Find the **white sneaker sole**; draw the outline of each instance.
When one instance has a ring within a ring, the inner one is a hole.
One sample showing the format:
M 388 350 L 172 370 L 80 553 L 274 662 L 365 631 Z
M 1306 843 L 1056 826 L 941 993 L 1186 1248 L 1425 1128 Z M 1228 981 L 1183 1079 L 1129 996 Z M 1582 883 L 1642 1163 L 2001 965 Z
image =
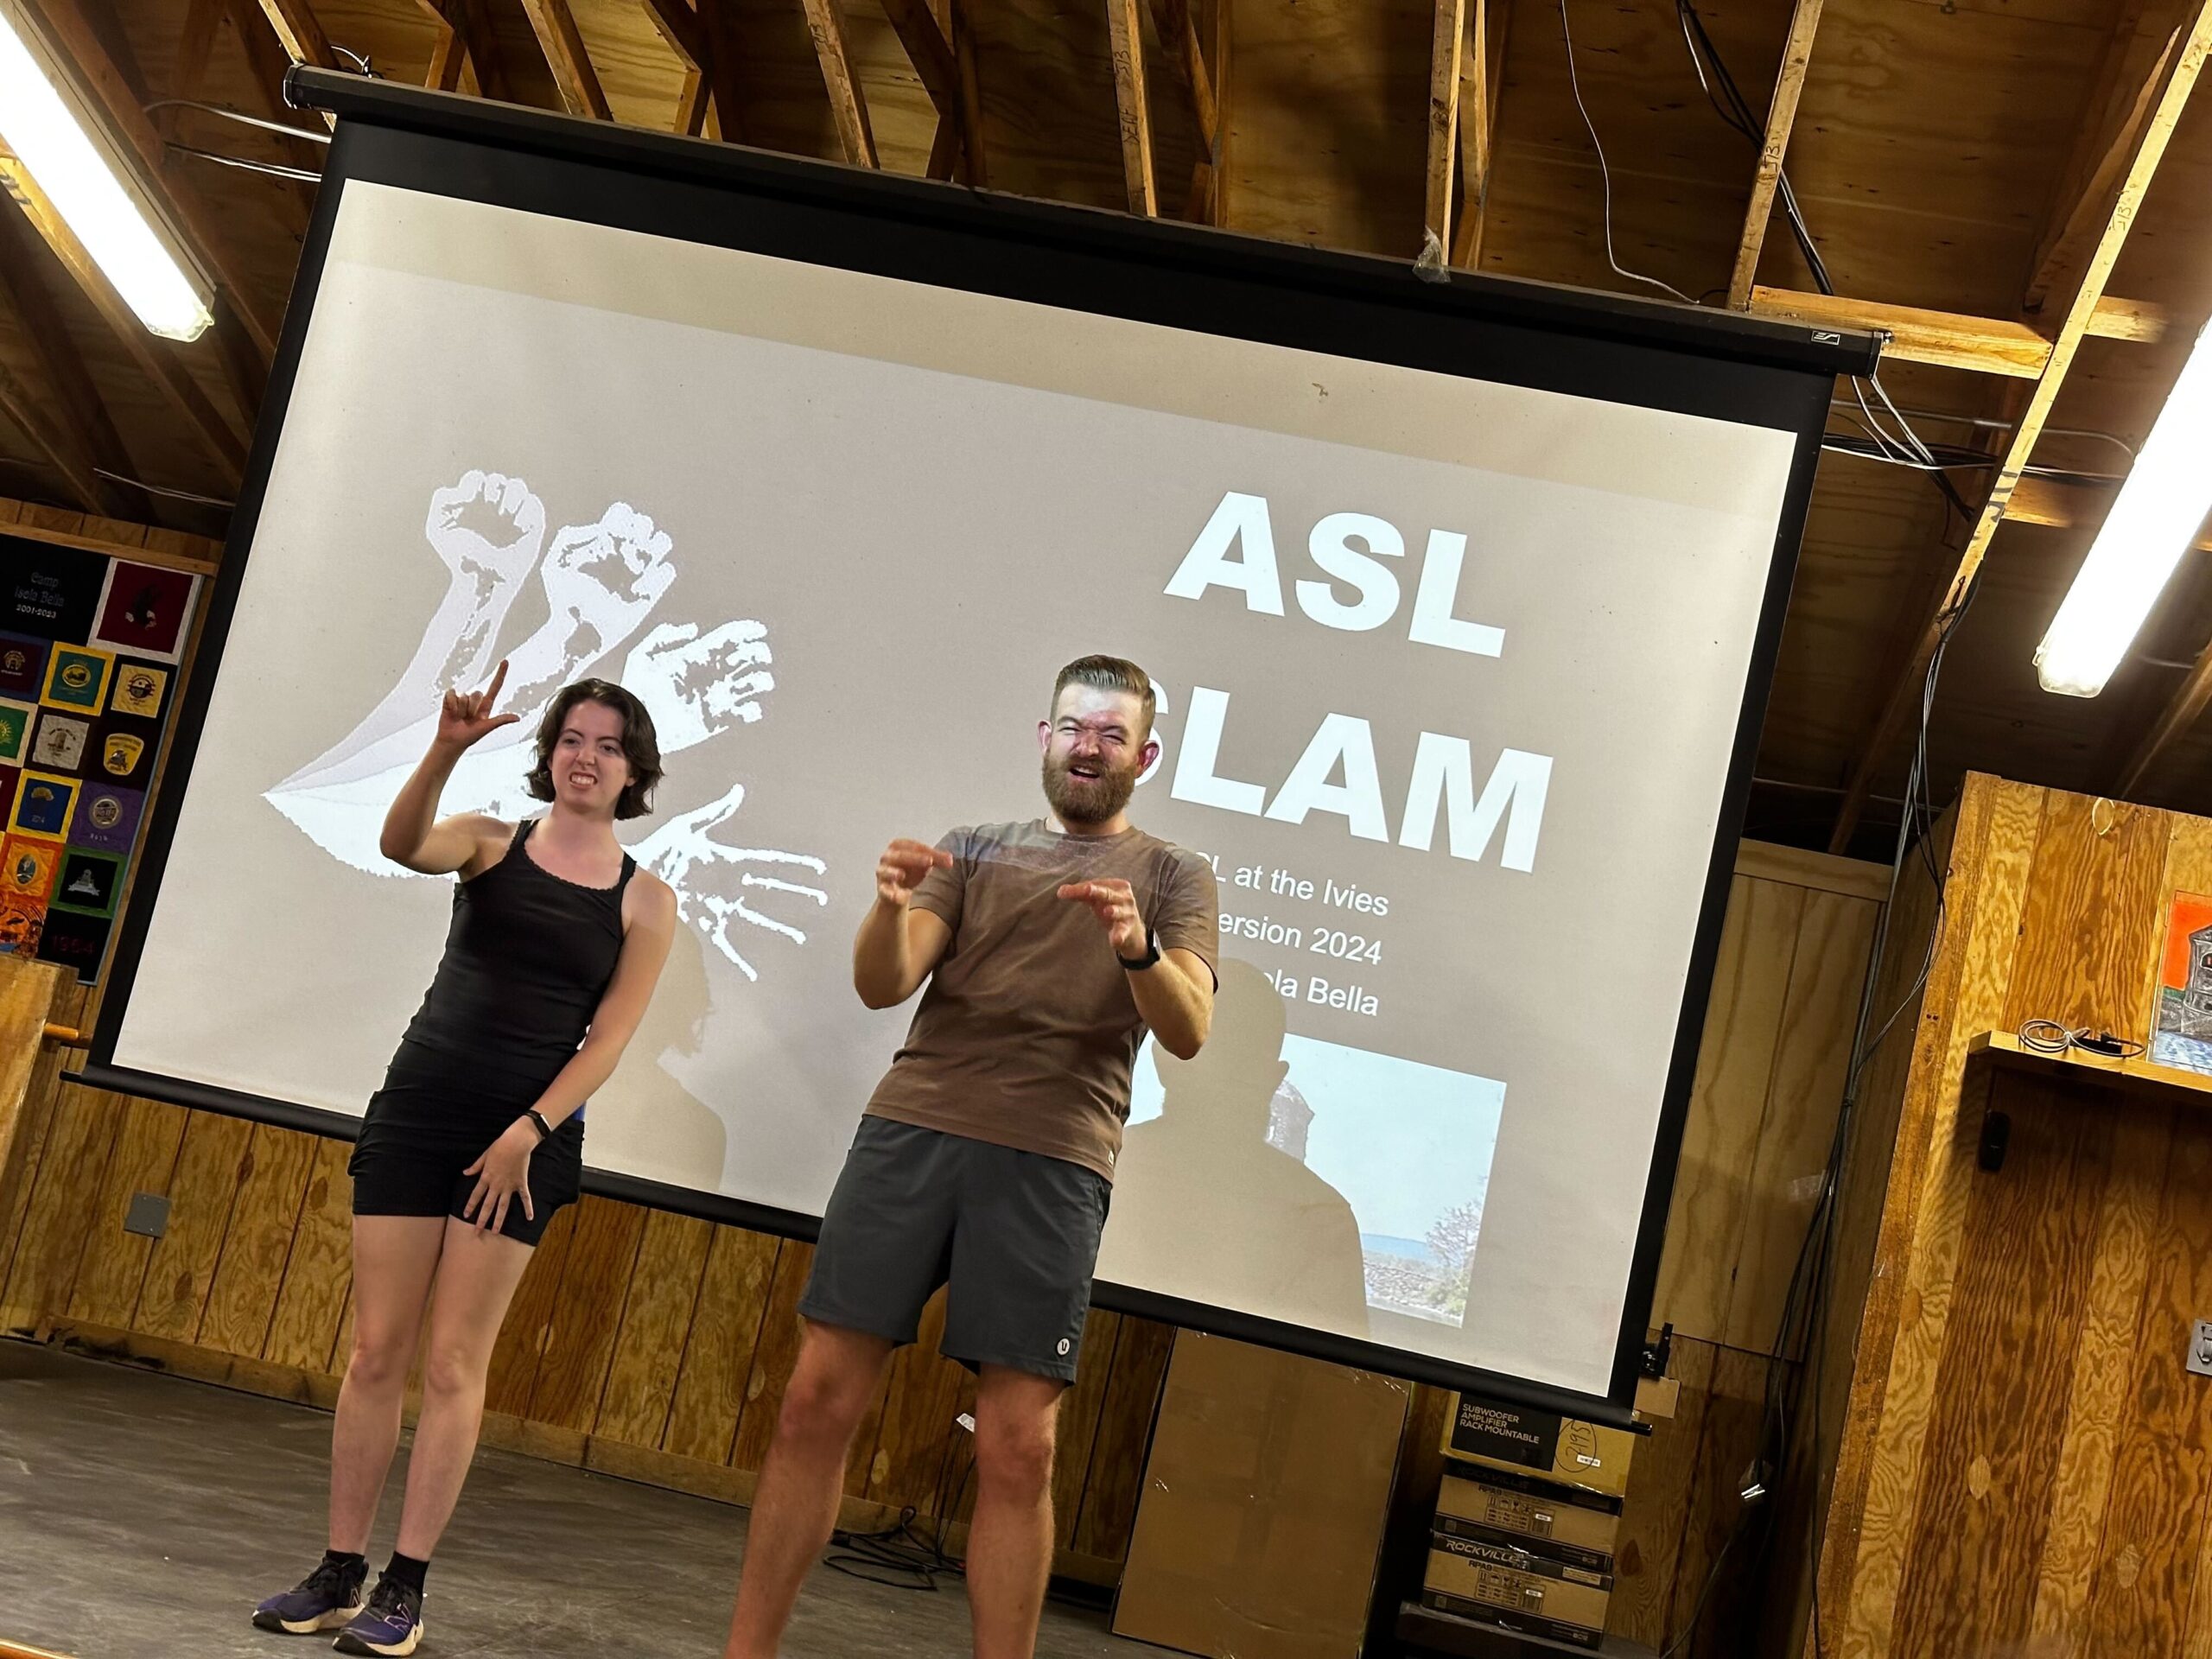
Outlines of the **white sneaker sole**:
M 404 1643 L 383 1644 L 371 1643 L 363 1638 L 343 1634 L 333 1646 L 340 1653 L 385 1656 L 387 1659 L 404 1659 L 416 1651 L 424 1634 L 425 1625 L 418 1623 L 410 1631 Z
M 276 1620 L 273 1625 L 263 1624 L 257 1618 L 254 1622 L 257 1628 L 295 1635 L 314 1635 L 341 1628 L 364 1611 L 365 1602 L 348 1608 L 335 1609 L 315 1619 L 301 1621 Z

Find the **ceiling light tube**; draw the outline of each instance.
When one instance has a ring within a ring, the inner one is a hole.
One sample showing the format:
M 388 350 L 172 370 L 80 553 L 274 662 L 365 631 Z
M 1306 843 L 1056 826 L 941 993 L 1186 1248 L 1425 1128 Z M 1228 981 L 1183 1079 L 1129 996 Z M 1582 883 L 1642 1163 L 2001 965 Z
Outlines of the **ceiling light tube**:
M 34 22 L 15 3 L 0 3 L 0 137 L 130 308 L 152 333 L 181 340 L 195 340 L 212 322 L 212 290 L 111 142 Z
M 2212 509 L 2212 324 L 2200 335 L 2034 658 L 2040 683 L 2047 691 L 2086 697 L 2100 694 L 2134 640 L 2152 607 Z

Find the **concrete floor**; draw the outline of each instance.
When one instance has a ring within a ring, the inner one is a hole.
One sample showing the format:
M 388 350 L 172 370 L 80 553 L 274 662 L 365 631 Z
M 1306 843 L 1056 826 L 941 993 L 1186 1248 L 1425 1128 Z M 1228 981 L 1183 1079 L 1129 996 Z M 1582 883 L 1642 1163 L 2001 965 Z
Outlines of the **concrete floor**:
M 0 1638 L 86 1659 L 302 1657 L 327 1649 L 310 1640 L 264 1635 L 247 1623 L 253 1602 L 299 1580 L 322 1549 L 329 1417 L 305 1408 L 0 1340 Z M 737 1508 L 505 1453 L 481 1452 L 430 1578 L 423 1653 L 444 1659 L 717 1656 L 721 1650 L 748 1516 Z M 882 1587 L 817 1567 L 784 1646 L 785 1659 L 962 1656 L 969 1652 L 965 1595 L 956 1580 L 934 1594 Z M 1159 1656 L 1163 1649 L 1110 1637 L 1102 1613 L 1052 1604 L 1046 1610 L 1039 1659 Z M 390 1551 L 406 1454 L 404 1444 L 370 1555 L 375 1567 Z

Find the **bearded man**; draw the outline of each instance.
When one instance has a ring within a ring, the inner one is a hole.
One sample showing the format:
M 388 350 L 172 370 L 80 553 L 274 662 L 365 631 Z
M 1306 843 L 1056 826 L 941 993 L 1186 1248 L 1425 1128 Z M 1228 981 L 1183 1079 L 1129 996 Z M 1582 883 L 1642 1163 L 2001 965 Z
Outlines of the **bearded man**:
M 806 1573 L 832 1535 L 851 1443 L 895 1348 L 914 1341 L 923 1306 L 940 1286 L 950 1286 L 941 1351 L 978 1374 L 975 1454 L 978 1488 L 966 1564 L 976 1659 L 1030 1659 L 1053 1554 L 1051 1484 L 1058 1400 L 1076 1375 L 1095 1263 L 1129 1102 L 1132 1065 L 1147 1029 L 1168 1052 L 1188 1059 L 1205 1042 L 1211 1019 L 1218 932 L 1217 886 L 1208 861 L 1135 829 L 1126 811 L 1137 780 L 1157 758 L 1153 683 L 1135 663 L 1094 655 L 1062 669 L 1039 734 L 1047 817 L 954 830 L 934 844 L 894 839 L 879 861 L 877 896 L 855 938 L 853 981 L 867 1007 L 894 1007 L 928 983 L 906 1040 L 870 1100 L 828 1206 L 801 1312 L 802 1341 L 753 1508 L 727 1659 L 772 1659 Z

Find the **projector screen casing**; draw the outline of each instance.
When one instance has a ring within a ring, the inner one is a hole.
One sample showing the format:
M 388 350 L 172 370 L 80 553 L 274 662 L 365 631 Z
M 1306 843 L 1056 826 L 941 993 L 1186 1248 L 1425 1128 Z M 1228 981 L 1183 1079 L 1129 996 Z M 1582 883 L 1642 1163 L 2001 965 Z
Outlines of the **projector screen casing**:
M 1101 1281 L 1101 1306 L 1602 1421 L 1622 1421 L 1633 1398 L 1671 1188 L 1751 768 L 1834 374 L 1869 369 L 1873 343 L 1780 325 L 1455 273 L 1448 284 L 1421 281 L 1404 264 L 1326 254 L 640 133 L 315 72 L 295 71 L 296 93 L 341 116 L 241 496 L 130 907 L 126 912 L 86 1078 L 100 1085 L 327 1135 L 352 1135 L 357 1119 L 115 1065 L 118 1038 L 219 668 L 346 180 L 359 178 L 446 196 L 1056 307 L 1772 428 L 1796 435 L 1796 446 L 1712 844 L 1610 1384 L 1603 1397 Z M 588 1191 L 805 1239 L 817 1229 L 812 1216 L 594 1170 Z

